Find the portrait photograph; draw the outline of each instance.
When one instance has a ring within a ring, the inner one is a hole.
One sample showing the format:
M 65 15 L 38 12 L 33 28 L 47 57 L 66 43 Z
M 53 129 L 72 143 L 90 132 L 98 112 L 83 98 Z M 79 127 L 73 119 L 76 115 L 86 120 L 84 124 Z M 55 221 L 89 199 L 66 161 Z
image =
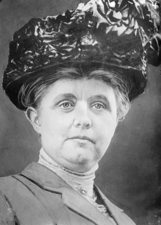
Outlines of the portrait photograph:
M 0 143 L 0 225 L 161 225 L 161 0 L 19 0 L 0 0 Z

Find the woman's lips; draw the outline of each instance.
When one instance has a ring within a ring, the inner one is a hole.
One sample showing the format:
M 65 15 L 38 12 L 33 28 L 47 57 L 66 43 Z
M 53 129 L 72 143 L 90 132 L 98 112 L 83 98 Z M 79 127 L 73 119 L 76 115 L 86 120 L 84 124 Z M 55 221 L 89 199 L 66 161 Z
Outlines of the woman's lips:
M 74 136 L 68 139 L 70 139 L 78 140 L 79 141 L 88 141 L 94 144 L 95 144 L 94 140 L 93 140 L 90 138 L 86 136 Z

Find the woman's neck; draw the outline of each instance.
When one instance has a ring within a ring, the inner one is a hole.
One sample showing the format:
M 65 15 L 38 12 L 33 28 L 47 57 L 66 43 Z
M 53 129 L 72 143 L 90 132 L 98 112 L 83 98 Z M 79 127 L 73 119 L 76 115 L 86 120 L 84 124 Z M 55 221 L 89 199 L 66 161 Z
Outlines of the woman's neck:
M 93 198 L 94 195 L 93 188 L 95 176 L 95 172 L 98 168 L 98 164 L 97 164 L 89 171 L 82 173 L 77 172 L 69 170 L 70 169 L 65 168 L 58 164 L 47 154 L 43 148 L 40 151 L 38 163 L 39 163 L 45 166 L 62 178 L 65 181 L 76 190 L 82 194 L 82 195 L 87 196 L 91 198 Z

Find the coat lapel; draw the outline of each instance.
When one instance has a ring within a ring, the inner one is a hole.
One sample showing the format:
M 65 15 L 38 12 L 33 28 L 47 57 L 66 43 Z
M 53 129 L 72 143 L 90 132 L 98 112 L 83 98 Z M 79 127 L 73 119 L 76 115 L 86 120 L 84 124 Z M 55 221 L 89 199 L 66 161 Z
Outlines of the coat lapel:
M 81 215 L 94 223 L 98 225 L 113 225 L 113 224 L 109 219 L 96 209 L 96 207 L 94 206 L 80 194 L 67 184 L 67 183 L 54 173 L 45 167 L 41 165 L 36 163 L 31 163 L 21 174 L 26 177 L 38 184 L 42 189 L 55 193 L 60 193 L 62 196 L 62 200 L 67 207 L 78 214 Z M 103 195 L 101 191 L 97 188 L 97 189 L 104 200 L 111 213 L 112 214 L 119 225 L 126 225 L 126 223 L 121 223 L 117 221 L 120 221 L 120 212 L 122 211 L 115 206 Z
M 95 186 L 102 199 L 103 199 L 111 214 L 114 219 L 118 225 L 135 225 L 135 224 L 124 212 L 124 211 L 115 205 L 107 198 L 106 197 L 100 190 L 97 186 Z
M 100 225 L 112 225 L 112 224 L 108 218 L 109 217 L 106 217 L 96 209 L 96 207 L 91 204 L 91 203 L 78 193 L 74 190 L 69 188 L 64 188 L 64 189 L 62 193 L 62 197 L 64 204 L 68 206 L 71 209 L 79 214 L 83 216 L 89 220 L 90 220 L 94 223 Z

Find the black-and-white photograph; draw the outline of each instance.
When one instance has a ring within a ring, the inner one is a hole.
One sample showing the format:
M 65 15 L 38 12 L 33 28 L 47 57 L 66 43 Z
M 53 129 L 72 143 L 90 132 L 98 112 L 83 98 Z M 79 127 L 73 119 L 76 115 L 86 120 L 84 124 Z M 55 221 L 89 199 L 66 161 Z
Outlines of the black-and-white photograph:
M 0 9 L 0 128 L 0 225 L 161 225 L 161 0 L 19 0 L 0 0 Z

